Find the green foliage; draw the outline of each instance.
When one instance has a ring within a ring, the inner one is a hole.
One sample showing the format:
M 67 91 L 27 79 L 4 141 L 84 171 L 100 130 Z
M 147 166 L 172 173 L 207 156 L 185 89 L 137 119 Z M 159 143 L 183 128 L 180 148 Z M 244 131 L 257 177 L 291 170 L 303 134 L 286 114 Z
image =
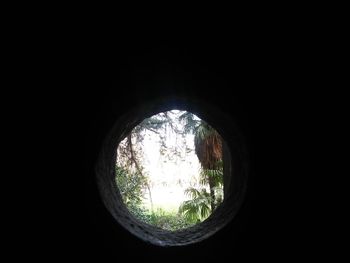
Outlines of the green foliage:
M 197 139 L 203 140 L 207 137 L 211 135 L 211 134 L 215 132 L 215 130 L 209 126 L 206 122 L 202 121 L 201 121 L 200 125 L 196 126 L 196 127 L 194 131 Z
M 212 188 L 214 191 L 215 195 L 215 199 L 214 201 L 215 207 L 217 207 L 222 203 L 224 195 L 223 188 L 223 186 L 216 186 Z
M 157 209 L 154 213 L 150 214 L 148 223 L 157 227 L 171 231 L 181 230 L 182 229 L 187 228 L 195 224 L 191 221 L 190 221 L 180 213 L 168 212 L 165 211 L 161 209 Z
M 116 182 L 119 190 L 124 202 L 128 209 L 132 214 L 136 218 L 141 221 L 157 227 L 171 231 L 175 231 L 189 227 L 193 225 L 193 221 L 190 220 L 186 217 L 179 213 L 167 212 L 161 209 L 157 209 L 155 212 L 151 212 L 146 209 L 142 206 L 142 201 L 143 191 L 145 180 L 146 179 L 137 173 L 132 173 L 125 169 L 121 167 L 116 166 Z
M 184 201 L 181 205 L 179 209 L 179 213 L 183 214 L 188 221 L 193 223 L 197 223 L 202 221 L 204 220 L 210 215 L 211 211 L 210 205 L 211 199 L 210 195 L 204 188 L 200 190 L 194 189 L 196 188 L 189 188 L 185 190 L 185 194 L 191 198 L 190 200 Z
M 116 182 L 120 193 L 123 199 L 123 201 L 130 210 L 135 212 L 136 215 L 141 213 L 138 208 L 140 207 L 142 201 L 141 197 L 143 196 L 143 190 L 145 182 L 145 178 L 137 173 L 132 173 L 125 169 L 121 167 L 116 166 Z
M 149 224 L 151 223 L 150 219 L 150 215 L 148 211 L 144 207 L 143 208 L 141 204 L 129 203 L 127 206 L 128 209 L 135 218 L 143 222 L 149 223 Z
M 137 146 L 143 141 L 146 130 L 151 131 L 159 135 L 161 147 L 159 151 L 171 161 L 178 155 L 181 157 L 176 148 L 168 148 L 165 144 L 165 135 L 168 129 L 170 129 L 177 134 L 181 134 L 184 139 L 187 134 L 191 133 L 195 135 L 195 143 L 208 137 L 216 131 L 203 121 L 198 119 L 191 113 L 185 112 L 178 117 L 179 121 L 185 124 L 183 129 L 180 130 L 177 125 L 172 124 L 173 116 L 171 112 L 164 112 L 150 118 L 146 119 L 134 128 L 128 141 L 123 144 L 119 148 L 121 158 L 119 163 L 116 167 L 116 182 L 121 195 L 125 204 L 130 212 L 139 220 L 154 226 L 171 231 L 174 231 L 189 227 L 206 219 L 212 212 L 223 200 L 223 172 L 221 159 L 217 165 L 215 161 L 211 161 L 211 165 L 207 167 L 216 169 L 202 169 L 200 183 L 203 186 L 212 186 L 210 193 L 204 187 L 200 189 L 190 188 L 186 189 L 185 194 L 190 198 L 182 204 L 177 212 L 170 212 L 159 209 L 155 211 L 150 211 L 142 206 L 143 198 L 147 190 L 152 205 L 151 192 L 147 178 L 143 173 L 143 168 L 140 159 L 140 153 L 141 149 Z M 207 140 L 211 146 L 216 144 L 213 141 Z M 151 210 L 153 210 L 153 204 Z
M 124 203 L 133 216 L 139 220 L 147 223 L 152 224 L 151 216 L 148 210 L 145 209 L 142 205 L 142 196 L 144 195 L 144 191 L 146 180 L 146 178 L 142 176 L 142 174 L 137 173 L 133 173 L 129 171 L 124 168 L 116 166 L 116 182 Z
M 201 172 L 200 183 L 201 185 L 205 185 L 209 183 L 209 179 L 211 179 L 214 185 L 217 186 L 223 186 L 223 170 L 222 166 L 217 169 L 202 169 Z
M 193 223 L 200 222 L 204 220 L 213 212 L 211 206 L 212 200 L 215 208 L 221 204 L 223 200 L 223 163 L 221 159 L 215 166 L 219 168 L 215 169 L 201 169 L 200 185 L 205 186 L 209 184 L 209 180 L 211 180 L 214 186 L 211 189 L 214 194 L 213 198 L 210 193 L 204 188 L 199 190 L 192 187 L 185 190 L 185 193 L 190 199 L 182 203 L 179 209 L 179 213 L 183 214 L 188 221 Z

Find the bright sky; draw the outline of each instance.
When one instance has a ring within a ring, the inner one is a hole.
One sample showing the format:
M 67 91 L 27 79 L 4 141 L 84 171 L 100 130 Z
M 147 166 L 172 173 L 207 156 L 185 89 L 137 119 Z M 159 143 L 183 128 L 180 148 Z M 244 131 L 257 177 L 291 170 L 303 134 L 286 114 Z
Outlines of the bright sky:
M 146 130 L 142 147 L 143 157 L 144 162 L 142 162 L 144 170 L 150 181 L 153 204 L 155 209 L 159 207 L 165 210 L 173 210 L 177 211 L 181 203 L 189 198 L 184 195 L 184 190 L 191 186 L 197 187 L 199 179 L 200 165 L 194 150 L 194 135 L 189 134 L 183 139 L 181 135 L 176 133 L 171 129 L 167 129 L 167 133 L 165 137 L 165 143 L 168 149 L 162 156 L 160 153 L 159 135 L 151 131 Z M 173 110 L 169 115 L 173 121 L 173 125 L 177 127 L 181 130 L 183 129 L 183 124 L 177 121 L 177 117 L 181 115 L 184 111 Z M 169 154 L 175 158 L 170 161 L 168 154 L 175 148 L 180 152 L 180 156 L 176 156 Z M 144 204 L 149 207 L 148 193 L 145 196 Z

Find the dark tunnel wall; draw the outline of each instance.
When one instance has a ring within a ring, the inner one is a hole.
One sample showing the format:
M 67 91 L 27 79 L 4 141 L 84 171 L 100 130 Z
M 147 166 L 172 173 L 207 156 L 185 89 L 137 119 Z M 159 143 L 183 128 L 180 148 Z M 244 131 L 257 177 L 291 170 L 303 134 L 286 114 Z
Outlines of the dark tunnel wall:
M 157 259 L 165 258 L 178 259 L 193 257 L 205 260 L 209 259 L 248 256 L 253 250 L 267 253 L 262 236 L 268 234 L 266 223 L 272 215 L 268 210 L 269 204 L 262 201 L 268 195 L 258 196 L 255 184 L 256 177 L 254 163 L 255 153 L 254 148 L 265 135 L 266 117 L 261 115 L 267 113 L 269 105 L 268 96 L 263 89 L 266 84 L 262 83 L 266 73 L 251 70 L 249 59 L 241 54 L 234 56 L 229 52 L 234 52 L 228 48 L 221 50 L 217 47 L 211 49 L 195 45 L 187 49 L 163 46 L 140 50 L 136 47 L 128 56 L 125 63 L 116 63 L 121 68 L 117 76 L 113 73 L 99 69 L 101 76 L 94 85 L 98 86 L 97 91 L 92 91 L 92 104 L 100 107 L 89 114 L 90 128 L 86 137 L 86 145 L 95 147 L 87 151 L 88 164 L 87 168 L 89 183 L 86 187 L 85 205 L 88 212 L 85 219 L 89 223 L 87 232 L 91 234 L 89 248 L 103 254 L 110 254 L 111 258 L 123 255 L 147 257 Z M 246 199 L 236 218 L 220 232 L 201 243 L 178 248 L 162 248 L 147 244 L 133 236 L 117 224 L 103 206 L 99 197 L 94 180 L 93 167 L 103 139 L 118 117 L 136 104 L 158 97 L 169 96 L 195 97 L 211 103 L 231 115 L 247 138 L 248 150 L 251 154 L 253 159 L 252 175 L 248 186 Z M 263 175 L 259 173 L 258 180 L 264 181 Z M 258 191 L 264 192 L 261 183 Z M 95 95 L 99 96 L 100 100 L 95 99 Z M 264 174 L 271 179 L 272 175 Z M 268 156 L 269 150 L 263 154 Z M 102 86 L 110 88 L 105 90 Z
M 182 246 L 192 244 L 200 241 L 212 235 L 229 223 L 235 216 L 242 204 L 246 192 L 249 170 L 248 153 L 244 142 L 244 138 L 232 119 L 226 114 L 213 105 L 198 99 L 198 97 L 194 98 L 187 94 L 185 97 L 180 97 L 173 95 L 169 97 L 165 96 L 149 100 L 145 100 L 143 104 L 129 112 L 117 120 L 110 132 L 108 133 L 100 151 L 98 161 L 96 164 L 96 177 L 101 197 L 106 207 L 117 221 L 129 231 L 145 241 L 156 245 L 165 246 Z M 224 140 L 225 145 L 224 156 L 226 163 L 223 175 L 225 183 L 225 197 L 223 202 L 205 222 L 188 229 L 172 233 L 159 229 L 138 221 L 130 215 L 124 203 L 115 186 L 115 170 L 116 150 L 120 141 L 126 137 L 130 130 L 145 118 L 174 108 L 185 110 L 195 113 L 199 117 L 209 123 L 220 133 Z
M 205 262 L 221 260 L 251 259 L 257 256 L 266 259 L 301 252 L 303 248 L 293 242 L 291 237 L 296 227 L 293 223 L 293 197 L 287 194 L 291 189 L 289 182 L 293 177 L 286 164 L 286 156 L 293 156 L 295 152 L 285 150 L 294 143 L 293 135 L 294 97 L 289 94 L 296 87 L 290 64 L 285 63 L 293 54 L 273 45 L 272 36 L 260 35 L 263 41 L 257 43 L 245 37 L 235 41 L 219 39 L 208 41 L 197 39 L 180 39 L 158 43 L 131 41 L 108 42 L 105 38 L 100 41 L 82 41 L 68 49 L 58 67 L 58 74 L 50 79 L 49 96 L 40 110 L 53 109 L 48 118 L 53 123 L 43 128 L 42 133 L 49 146 L 48 151 L 39 155 L 50 157 L 47 177 L 43 177 L 42 183 L 45 194 L 38 197 L 42 216 L 38 228 L 43 229 L 40 248 L 46 251 L 54 258 L 66 258 L 101 261 L 110 260 L 119 262 L 132 259 L 155 260 L 181 260 L 189 258 Z M 249 159 L 249 177 L 245 199 L 235 218 L 221 230 L 209 238 L 199 243 L 181 247 L 159 247 L 144 242 L 131 234 L 117 223 L 104 206 L 99 194 L 96 181 L 95 166 L 103 141 L 117 119 L 135 106 L 145 101 L 170 96 L 193 97 L 214 105 L 231 116 L 244 137 Z M 54 182 L 48 181 L 48 177 L 55 178 Z

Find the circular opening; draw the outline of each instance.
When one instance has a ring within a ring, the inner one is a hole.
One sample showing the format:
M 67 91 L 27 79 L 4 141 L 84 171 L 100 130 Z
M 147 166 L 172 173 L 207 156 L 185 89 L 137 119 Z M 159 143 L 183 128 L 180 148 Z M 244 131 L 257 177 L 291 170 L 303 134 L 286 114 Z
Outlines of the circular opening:
M 221 146 L 225 143 L 218 132 L 206 122 L 188 111 L 172 110 L 170 111 L 162 112 L 145 119 L 135 127 L 119 144 L 117 149 L 116 172 L 116 184 L 124 203 L 133 216 L 140 221 L 170 231 L 176 231 L 191 227 L 204 221 L 220 206 L 224 198 L 223 187 L 223 155 L 226 153 Z
M 96 167 L 97 181 L 102 199 L 106 207 L 119 224 L 125 228 L 130 232 L 143 240 L 159 246 L 176 246 L 185 245 L 201 241 L 209 237 L 221 229 L 233 219 L 242 203 L 246 189 L 247 181 L 247 172 L 246 153 L 242 138 L 237 129 L 232 119 L 215 107 L 205 102 L 187 98 L 167 98 L 146 103 L 130 111 L 118 120 L 107 137 L 101 151 L 100 157 Z M 174 229 L 156 226 L 142 220 L 129 210 L 122 193 L 120 184 L 116 183 L 117 176 L 116 159 L 118 164 L 118 147 L 142 121 L 162 112 L 167 112 L 173 110 L 177 110 L 174 112 L 188 112 L 198 116 L 198 118 L 213 127 L 222 138 L 222 157 L 223 165 L 222 169 L 223 181 L 223 198 L 222 203 L 218 202 L 212 213 L 198 223 Z

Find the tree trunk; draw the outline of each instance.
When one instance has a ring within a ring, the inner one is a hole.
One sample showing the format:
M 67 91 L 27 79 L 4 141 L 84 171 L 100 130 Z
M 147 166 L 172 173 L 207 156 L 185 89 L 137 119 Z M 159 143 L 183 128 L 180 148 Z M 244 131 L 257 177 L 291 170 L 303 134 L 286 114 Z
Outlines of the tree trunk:
M 131 132 L 127 137 L 127 139 L 131 156 L 131 159 L 135 165 L 135 166 L 137 170 L 140 175 L 141 176 L 142 176 L 142 172 L 135 157 L 134 151 L 133 150 L 131 136 Z M 148 182 L 147 178 L 145 178 L 145 184 L 148 191 L 151 207 L 151 211 L 153 214 L 153 203 L 151 191 L 150 186 Z
M 209 175 L 208 178 L 208 179 L 210 190 L 211 203 L 210 201 L 211 209 L 212 213 L 215 209 L 215 204 L 214 199 L 215 201 L 215 195 L 214 188 L 215 186 L 213 180 Z
M 201 164 L 203 170 L 206 171 L 214 170 L 218 169 L 217 164 L 222 158 L 222 141 L 220 135 L 212 128 L 204 124 L 205 130 L 206 128 L 205 136 L 195 136 L 195 151 L 198 158 Z M 215 180 L 211 176 L 207 174 L 208 183 L 210 188 L 210 194 L 211 200 L 210 202 L 212 213 L 215 209 L 215 202 L 216 198 L 214 189 L 218 185 L 215 185 Z

